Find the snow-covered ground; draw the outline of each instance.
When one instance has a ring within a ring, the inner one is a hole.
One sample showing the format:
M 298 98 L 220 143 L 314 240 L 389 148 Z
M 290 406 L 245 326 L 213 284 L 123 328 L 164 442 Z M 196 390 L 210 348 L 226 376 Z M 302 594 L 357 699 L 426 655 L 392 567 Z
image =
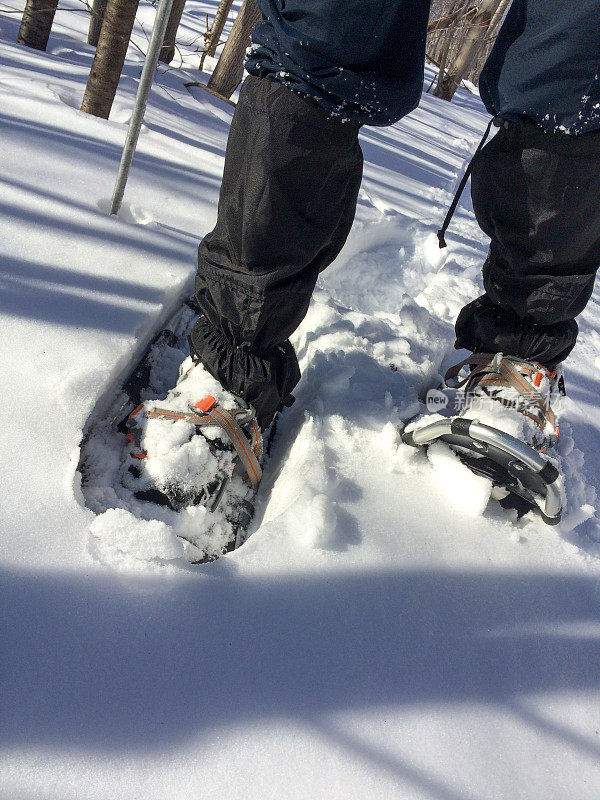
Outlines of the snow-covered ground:
M 67 0 L 57 18 L 46 54 L 15 45 L 19 14 L 0 13 L 0 308 L 2 332 L 1 484 L 0 798 L 19 800 L 308 799 L 597 800 L 600 790 L 600 519 L 596 487 L 600 465 L 600 307 L 597 293 L 582 316 L 580 341 L 567 365 L 561 443 L 568 499 L 564 521 L 555 529 L 529 517 L 515 525 L 487 499 L 488 486 L 438 448 L 429 458 L 399 444 L 395 426 L 416 411 L 418 391 L 454 359 L 452 321 L 462 304 L 480 293 L 479 271 L 487 248 L 465 195 L 442 252 L 434 239 L 458 178 L 488 119 L 478 98 L 461 91 L 451 105 L 425 94 L 420 109 L 391 129 L 364 129 L 365 176 L 355 226 L 343 253 L 322 277 L 308 315 L 294 339 L 304 373 L 295 405 L 283 415 L 262 486 L 250 538 L 240 550 L 203 567 L 187 565 L 172 531 L 121 511 L 97 515 L 85 506 L 77 470 L 82 432 L 106 406 L 134 359 L 192 288 L 196 245 L 214 220 L 231 107 L 184 83 L 200 80 L 195 42 L 216 2 L 187 0 L 181 58 L 161 74 L 154 88 L 120 217 L 106 214 L 141 66 L 141 53 L 132 46 L 110 121 L 88 117 L 78 110 L 93 54 L 85 39 L 88 18 L 81 4 Z M 134 40 L 143 49 L 154 11 L 144 6 Z

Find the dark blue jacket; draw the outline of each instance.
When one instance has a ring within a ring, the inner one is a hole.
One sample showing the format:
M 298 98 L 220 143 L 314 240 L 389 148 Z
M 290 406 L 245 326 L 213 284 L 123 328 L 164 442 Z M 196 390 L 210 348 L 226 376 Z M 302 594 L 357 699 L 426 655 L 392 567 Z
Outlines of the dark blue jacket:
M 490 113 L 509 118 L 528 117 L 550 132 L 558 130 L 575 134 L 600 128 L 600 2 L 596 0 L 514 0 L 480 77 L 479 86 L 482 99 Z
M 397 120 L 418 106 L 422 90 L 424 56 L 430 0 L 258 0 L 264 19 L 256 25 L 247 66 L 249 73 L 281 82 L 312 98 L 331 113 L 366 124 L 385 125 Z M 480 79 L 481 96 L 488 110 L 494 115 L 530 118 L 549 131 L 560 130 L 574 134 L 600 128 L 600 0 L 514 0 Z
M 430 0 L 258 0 L 263 19 L 254 28 L 252 49 L 245 68 L 252 74 L 276 80 L 314 98 L 323 108 L 342 117 L 374 125 L 387 125 L 407 114 L 418 105 L 422 93 L 424 59 Z

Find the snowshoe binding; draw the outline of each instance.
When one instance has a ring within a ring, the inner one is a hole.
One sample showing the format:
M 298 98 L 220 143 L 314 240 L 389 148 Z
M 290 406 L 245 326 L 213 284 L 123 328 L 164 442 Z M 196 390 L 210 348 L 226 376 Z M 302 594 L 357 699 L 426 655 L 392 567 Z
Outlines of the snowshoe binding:
M 472 355 L 448 370 L 444 380 L 446 389 L 455 390 L 455 407 L 462 408 L 456 416 L 425 416 L 407 426 L 402 433 L 403 443 L 416 447 L 425 447 L 437 440 L 445 442 L 473 472 L 489 479 L 493 483 L 492 495 L 505 509 L 515 509 L 518 518 L 531 511 L 539 512 L 544 522 L 553 525 L 560 521 L 563 495 L 562 478 L 556 466 L 547 456 L 547 451 L 558 441 L 559 429 L 553 404 L 565 393 L 563 377 L 537 363 L 506 355 L 481 353 Z
M 137 500 L 164 506 L 178 513 L 191 506 L 204 506 L 212 515 L 219 509 L 232 528 L 233 534 L 228 550 L 235 548 L 235 533 L 248 527 L 253 515 L 253 498 L 262 475 L 261 465 L 263 441 L 254 410 L 241 399 L 223 390 L 202 366 L 188 359 L 182 364 L 180 379 L 164 400 L 149 400 L 142 403 L 127 415 L 120 425 L 126 438 L 121 475 L 121 483 Z

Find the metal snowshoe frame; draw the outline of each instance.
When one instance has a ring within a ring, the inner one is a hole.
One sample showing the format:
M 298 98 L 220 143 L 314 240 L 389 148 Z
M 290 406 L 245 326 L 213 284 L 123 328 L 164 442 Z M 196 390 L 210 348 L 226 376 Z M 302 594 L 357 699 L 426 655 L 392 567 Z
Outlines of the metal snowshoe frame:
M 562 508 L 562 479 L 556 467 L 540 453 L 511 435 L 475 420 L 459 417 L 455 417 L 436 421 L 413 431 L 402 433 L 401 438 L 405 444 L 415 447 L 425 447 L 440 439 L 451 446 L 471 470 L 490 479 L 495 486 L 506 490 L 505 498 L 497 497 L 505 507 L 516 507 L 522 514 L 529 510 L 539 510 L 544 522 L 553 526 L 560 521 Z M 508 495 L 518 498 L 517 505 L 502 502 Z
M 402 441 L 410 446 L 425 447 L 437 440 L 445 441 L 472 471 L 492 480 L 493 495 L 505 508 L 516 508 L 519 517 L 531 510 L 538 510 L 546 524 L 556 525 L 561 519 L 563 489 L 562 478 L 556 467 L 536 448 L 499 429 L 462 416 L 443 419 L 402 434 Z M 554 413 L 538 389 L 544 372 L 551 379 L 557 376 L 540 365 L 500 353 L 493 354 L 478 353 L 470 356 L 449 369 L 445 377 L 445 385 L 456 388 L 465 388 L 466 392 L 479 386 L 490 399 L 495 399 L 494 392 L 509 387 L 521 397 L 525 408 L 514 407 L 539 426 L 541 432 L 551 431 L 547 436 L 547 446 L 552 446 L 558 438 L 559 432 Z M 457 379 L 464 366 L 471 370 L 463 381 Z M 506 403 L 500 396 L 499 402 Z

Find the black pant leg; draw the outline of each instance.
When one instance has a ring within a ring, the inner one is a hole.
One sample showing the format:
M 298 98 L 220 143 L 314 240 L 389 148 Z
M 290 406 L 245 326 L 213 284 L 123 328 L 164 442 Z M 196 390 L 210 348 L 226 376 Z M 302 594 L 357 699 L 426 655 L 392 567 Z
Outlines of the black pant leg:
M 478 223 L 491 240 L 489 255 L 483 269 L 485 295 L 466 306 L 461 312 L 456 325 L 457 347 L 483 352 L 503 352 L 539 361 L 551 368 L 568 356 L 574 345 L 578 330 L 575 318 L 584 308 L 592 293 L 596 271 L 600 265 L 600 131 L 576 136 L 546 133 L 534 124 L 509 122 L 482 150 L 473 163 L 472 182 L 473 205 Z
M 274 82 L 249 76 L 243 85 L 229 134 L 216 228 L 201 242 L 195 295 L 202 314 L 191 336 L 192 353 L 224 386 L 255 405 L 261 425 L 267 424 L 300 378 L 297 361 L 288 338 L 305 316 L 319 272 L 331 263 L 342 248 L 353 221 L 362 173 L 362 155 L 358 142 L 359 125 L 332 118 L 311 101 Z

